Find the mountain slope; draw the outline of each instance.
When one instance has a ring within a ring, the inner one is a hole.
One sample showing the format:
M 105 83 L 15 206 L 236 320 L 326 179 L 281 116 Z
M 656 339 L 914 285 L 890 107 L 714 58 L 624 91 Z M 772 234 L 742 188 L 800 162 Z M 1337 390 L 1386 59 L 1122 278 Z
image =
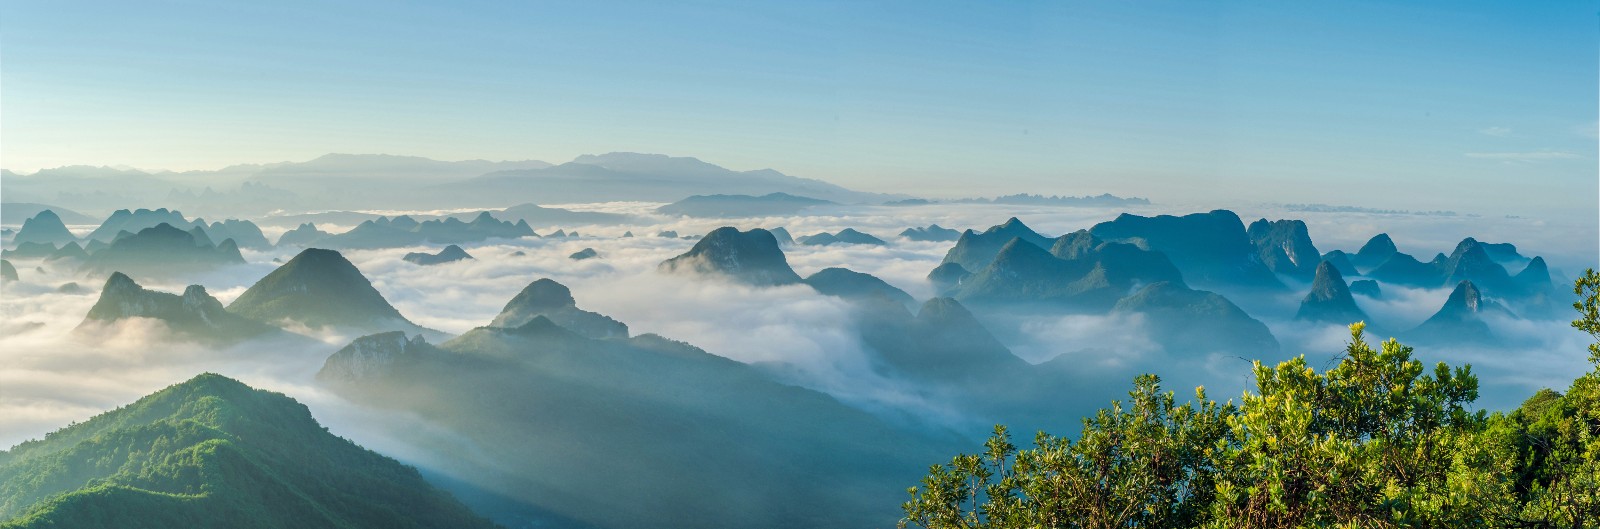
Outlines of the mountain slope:
M 679 273 L 693 273 L 727 277 L 742 282 L 755 285 L 781 285 L 797 283 L 802 280 L 790 267 L 775 237 L 766 230 L 758 228 L 743 232 L 731 227 L 722 227 L 710 232 L 685 253 L 662 262 L 659 267 L 665 271 Z
M 531 283 L 510 300 L 490 324 L 494 327 L 510 328 L 521 327 L 537 317 L 545 317 L 554 323 L 579 334 L 595 339 L 614 338 L 626 338 L 630 335 L 625 324 L 604 315 L 579 309 L 568 287 L 547 278 L 541 278 Z
M 27 242 L 36 242 L 60 245 L 77 242 L 77 238 L 67 228 L 61 218 L 51 210 L 46 209 L 31 218 L 25 220 L 11 242 L 15 244 Z
M 1260 260 L 1257 249 L 1246 232 L 1244 224 L 1235 213 L 1225 210 L 1216 210 L 1206 213 L 1197 213 L 1179 217 L 1167 215 L 1146 217 L 1124 213 L 1113 220 L 1096 224 L 1089 232 L 1103 240 L 1130 242 L 1143 241 L 1148 248 L 1164 253 L 1181 272 L 1186 282 L 1194 285 L 1263 288 L 1279 288 L 1283 285 Z
M 0 457 L 0 519 L 6 528 L 84 527 L 303 528 L 488 528 L 494 525 L 476 516 L 451 497 L 434 489 L 413 469 L 329 433 L 313 419 L 306 407 L 284 395 L 256 390 L 220 375 L 203 374 L 122 407 L 50 434 L 44 439 L 22 443 Z
M 402 316 L 372 285 L 355 266 L 336 251 L 322 249 L 306 249 L 250 287 L 226 308 L 230 312 L 265 322 L 289 321 L 313 327 L 350 327 L 362 330 L 402 330 L 415 333 L 421 329 Z
M 1311 290 L 1303 300 L 1296 315 L 1296 319 L 1345 325 L 1366 320 L 1366 315 L 1357 305 L 1339 270 L 1331 262 L 1323 261 L 1316 268 Z
M 1018 239 L 1043 249 L 1047 249 L 1053 244 L 1051 240 L 1028 227 L 1015 216 L 1003 223 L 989 228 L 981 233 L 970 229 L 965 231 L 957 238 L 957 242 L 946 254 L 940 264 L 957 263 L 963 268 L 970 271 L 980 270 L 991 263 L 1003 248 L 1014 239 Z
M 209 294 L 199 285 L 190 285 L 179 295 L 144 289 L 127 276 L 119 272 L 112 274 L 105 284 L 96 303 L 87 314 L 79 329 L 111 323 L 130 318 L 150 318 L 160 321 L 173 331 L 183 337 L 218 343 L 227 343 L 266 334 L 277 329 L 268 325 L 227 312 L 221 303 Z

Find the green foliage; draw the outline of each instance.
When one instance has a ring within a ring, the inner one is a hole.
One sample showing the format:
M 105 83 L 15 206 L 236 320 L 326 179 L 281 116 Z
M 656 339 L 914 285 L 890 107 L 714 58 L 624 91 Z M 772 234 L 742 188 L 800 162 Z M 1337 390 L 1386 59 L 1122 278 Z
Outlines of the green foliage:
M 0 457 L 0 528 L 71 527 L 227 527 L 231 528 L 492 527 L 453 499 L 429 486 L 415 470 L 328 433 L 312 419 L 306 408 L 283 395 L 255 390 L 223 376 L 205 374 L 110 412 L 18 446 Z
M 1592 527 L 1600 525 L 1600 275 L 1591 270 L 1575 283 L 1579 316 L 1572 326 L 1596 336 L 1588 351 L 1597 368 L 1574 381 L 1565 394 L 1542 389 L 1515 411 L 1491 415 L 1469 411 L 1479 387 L 1469 367 L 1451 368 L 1441 362 L 1430 371 L 1412 357 L 1412 349 L 1391 339 L 1374 348 L 1365 341 L 1364 324 L 1353 324 L 1345 356 L 1335 368 L 1319 374 L 1300 357 L 1272 366 L 1255 363 L 1256 388 L 1243 395 L 1239 405 L 1215 403 L 1198 391 L 1194 401 L 1176 407 L 1170 393 L 1160 394 L 1154 375 L 1137 377 L 1128 410 L 1118 401 L 1088 420 L 1076 442 L 1039 433 L 1033 449 L 1017 450 L 999 426 L 981 455 L 958 455 L 950 464 L 934 466 L 904 505 L 903 528 L 1124 527 L 1296 528 L 1301 527 L 1488 527 L 1521 528 Z

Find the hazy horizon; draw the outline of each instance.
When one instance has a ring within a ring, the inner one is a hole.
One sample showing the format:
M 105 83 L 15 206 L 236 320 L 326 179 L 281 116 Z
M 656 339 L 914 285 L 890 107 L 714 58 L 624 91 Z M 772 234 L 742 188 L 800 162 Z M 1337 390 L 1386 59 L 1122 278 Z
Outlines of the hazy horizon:
M 152 167 L 178 171 L 310 159 L 328 152 L 383 153 L 446 160 L 568 160 L 581 154 L 620 151 L 690 156 L 737 170 L 769 168 L 867 191 L 889 192 L 912 188 L 930 196 L 1073 193 L 1076 188 L 1114 188 L 1124 194 L 1261 202 L 1352 204 L 1393 210 L 1592 211 L 1600 192 L 1596 182 L 1597 26 L 1592 3 L 1414 5 L 1360 2 L 1327 9 L 1282 5 L 1168 3 L 1158 8 L 1112 4 L 1034 3 L 973 7 L 916 4 L 791 6 L 782 4 L 609 5 L 424 6 L 275 4 L 248 8 L 79 2 L 74 5 L 13 3 L 0 8 L 4 61 L 0 65 L 0 166 L 22 173 L 65 165 Z

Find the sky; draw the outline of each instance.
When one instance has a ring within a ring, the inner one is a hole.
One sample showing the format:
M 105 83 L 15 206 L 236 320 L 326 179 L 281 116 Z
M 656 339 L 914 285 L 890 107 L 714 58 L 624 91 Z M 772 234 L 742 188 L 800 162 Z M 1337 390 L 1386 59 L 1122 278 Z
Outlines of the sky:
M 1114 193 L 1167 200 L 1321 203 L 1415 210 L 1459 210 L 1492 215 L 1597 211 L 1597 102 L 1600 92 L 1600 1 L 1462 2 L 588 2 L 105 2 L 0 2 L 0 167 L 22 172 L 77 163 L 177 170 L 212 169 L 232 164 L 307 160 L 328 152 L 406 154 L 441 159 L 538 159 L 559 163 L 581 154 L 626 151 L 692 156 L 734 169 L 770 168 L 866 190 L 941 196 Z

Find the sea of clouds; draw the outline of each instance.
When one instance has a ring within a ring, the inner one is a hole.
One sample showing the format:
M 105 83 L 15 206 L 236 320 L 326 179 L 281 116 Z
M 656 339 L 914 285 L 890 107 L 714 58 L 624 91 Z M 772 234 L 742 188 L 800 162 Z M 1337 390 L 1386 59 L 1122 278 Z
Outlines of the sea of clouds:
M 578 230 L 582 237 L 496 240 L 462 246 L 476 259 L 424 268 L 400 260 L 407 251 L 438 251 L 438 246 L 349 251 L 345 254 L 401 313 L 418 324 L 455 335 L 488 323 L 521 288 L 542 277 L 569 285 L 580 307 L 627 322 L 633 334 L 654 333 L 693 344 L 718 355 L 753 364 L 780 365 L 788 382 L 824 391 L 865 409 L 925 415 L 958 424 L 983 424 L 984 418 L 949 417 L 950 407 L 873 370 L 849 305 L 801 286 L 759 288 L 660 272 L 656 264 L 691 248 L 695 241 L 653 236 L 663 230 L 699 235 L 726 224 L 748 229 L 785 226 L 795 237 L 851 227 L 890 241 L 889 246 L 796 246 L 785 249 L 790 263 L 802 277 L 836 265 L 876 275 L 921 300 L 934 295 L 924 278 L 953 243 L 910 242 L 895 236 L 904 228 L 935 223 L 948 228 L 981 230 L 1015 216 L 1049 237 L 1086 228 L 1127 211 L 1139 214 L 1186 213 L 1210 209 L 1197 206 L 1148 206 L 1129 209 L 1006 206 L 977 204 L 892 207 L 842 207 L 800 216 L 735 219 L 668 218 L 651 213 L 659 204 L 630 202 L 557 206 L 637 215 L 645 222 L 626 226 L 534 226 L 541 233 Z M 0 446 L 8 446 L 90 417 L 209 370 L 299 398 L 332 430 L 370 447 L 410 461 L 429 457 L 371 429 L 373 411 L 354 409 L 310 382 L 325 358 L 355 336 L 317 334 L 314 341 L 256 341 L 221 350 L 169 341 L 161 325 L 136 320 L 86 336 L 72 333 L 96 299 L 103 277 L 83 277 L 34 262 L 17 262 L 23 281 L 0 292 Z M 1030 315 L 995 333 L 1019 356 L 1036 364 L 1064 355 L 1075 370 L 1068 379 L 1084 388 L 1085 402 L 1106 403 L 1123 395 L 1134 374 L 1156 372 L 1184 396 L 1192 386 L 1205 385 L 1213 398 L 1235 397 L 1249 385 L 1250 360 L 1278 361 L 1302 353 L 1318 368 L 1332 366 L 1349 338 L 1347 329 L 1294 322 L 1293 313 L 1308 286 L 1301 284 L 1278 296 L 1229 296 L 1270 328 L 1284 346 L 1277 356 L 1243 351 L 1174 363 L 1146 338 L 1145 321 L 1136 315 Z M 1354 250 L 1376 233 L 1389 232 L 1401 250 L 1425 261 L 1470 235 L 1486 242 L 1513 242 L 1526 255 L 1544 255 L 1564 281 L 1595 263 L 1595 227 L 1516 218 L 1292 212 L 1274 205 L 1235 209 L 1246 223 L 1259 217 L 1304 219 L 1319 250 Z M 1483 385 L 1479 408 L 1510 409 L 1540 387 L 1562 388 L 1588 368 L 1584 347 L 1589 337 L 1570 329 L 1566 320 L 1497 319 L 1491 323 L 1506 345 L 1417 350 L 1419 359 L 1472 365 Z M 226 304 L 295 253 L 294 249 L 244 253 L 249 263 L 170 282 L 140 282 L 148 288 L 179 293 L 187 282 L 200 284 Z M 1386 288 L 1383 300 L 1357 299 L 1365 311 L 1388 329 L 1408 329 L 1430 316 L 1448 297 L 1448 289 Z M 567 256 L 584 248 L 594 248 L 602 258 L 574 262 Z M 79 282 L 84 294 L 58 293 L 58 285 Z M 1076 432 L 1076 423 L 1061 425 L 1061 433 Z M 268 227 L 269 240 L 285 229 Z

